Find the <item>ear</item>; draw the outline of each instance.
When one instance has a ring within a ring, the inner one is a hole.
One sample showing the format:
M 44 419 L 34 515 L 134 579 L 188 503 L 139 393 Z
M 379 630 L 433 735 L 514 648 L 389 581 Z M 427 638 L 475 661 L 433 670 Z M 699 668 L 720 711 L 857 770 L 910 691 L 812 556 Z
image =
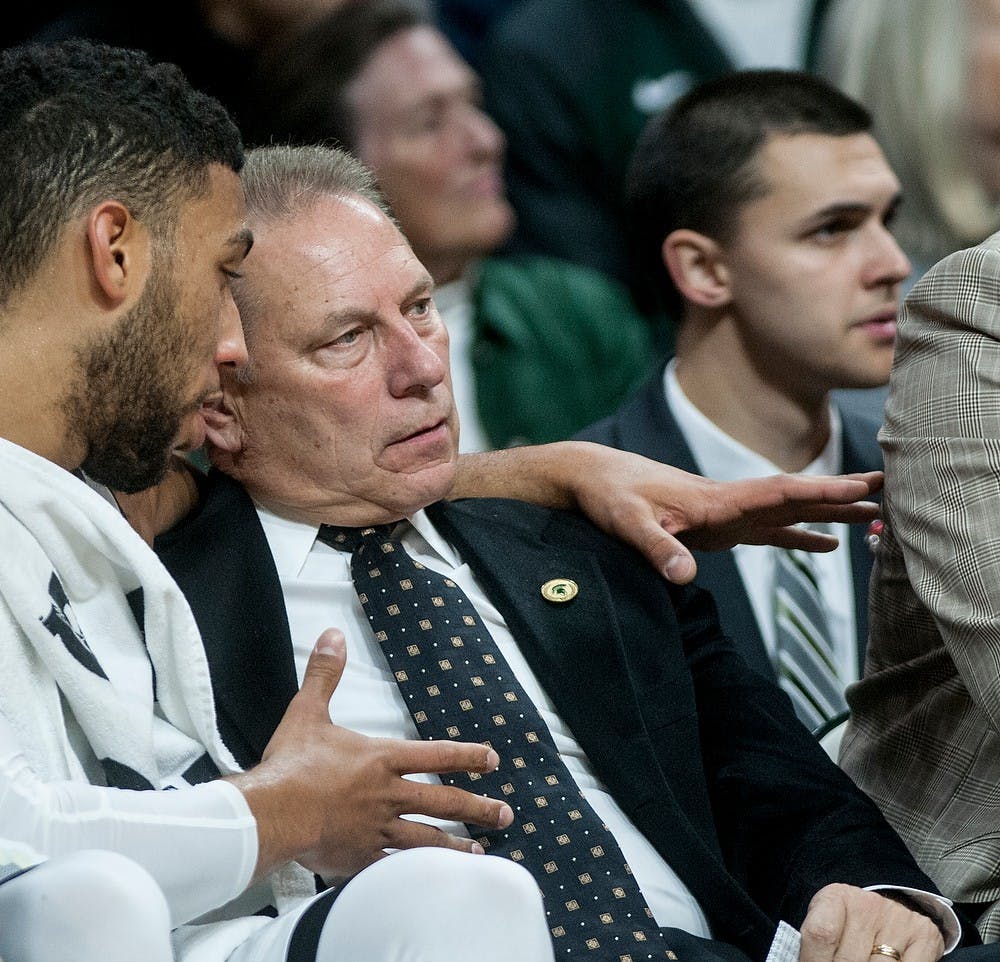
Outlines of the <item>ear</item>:
M 87 235 L 92 272 L 98 288 L 113 306 L 118 306 L 143 289 L 151 260 L 148 233 L 139 225 L 126 206 L 119 201 L 107 200 L 92 209 L 87 222 Z
M 222 399 L 216 405 L 203 409 L 202 413 L 206 424 L 206 439 L 211 446 L 235 457 L 242 452 L 244 444 L 244 434 L 242 425 L 228 389 L 226 387 Z
M 678 290 L 686 300 L 701 307 L 716 308 L 725 306 L 730 300 L 729 274 L 720 245 L 706 235 L 687 229 L 678 229 L 669 234 L 663 241 L 661 252 L 664 264 Z

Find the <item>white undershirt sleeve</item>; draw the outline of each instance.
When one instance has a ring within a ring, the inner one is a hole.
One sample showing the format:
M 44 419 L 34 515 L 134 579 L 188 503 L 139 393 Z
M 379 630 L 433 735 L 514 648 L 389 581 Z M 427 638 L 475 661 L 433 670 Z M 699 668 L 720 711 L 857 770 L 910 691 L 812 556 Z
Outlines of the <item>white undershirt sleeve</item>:
M 256 823 L 242 794 L 234 785 L 221 781 L 166 791 L 132 791 L 72 782 L 45 782 L 30 768 L 7 723 L 0 717 L 0 821 L 4 834 L 50 857 L 85 849 L 108 849 L 132 858 L 150 873 L 165 893 L 175 927 L 231 900 L 249 884 L 257 859 Z

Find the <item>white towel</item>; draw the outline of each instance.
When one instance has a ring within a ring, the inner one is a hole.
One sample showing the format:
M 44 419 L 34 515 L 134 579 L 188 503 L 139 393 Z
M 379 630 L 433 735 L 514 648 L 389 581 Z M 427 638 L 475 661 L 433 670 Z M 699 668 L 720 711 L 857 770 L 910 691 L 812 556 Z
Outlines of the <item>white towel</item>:
M 108 783 L 123 787 L 164 787 L 179 782 L 190 763 L 208 755 L 222 774 L 240 770 L 218 734 L 208 666 L 195 621 L 187 602 L 159 560 L 114 507 L 82 481 L 44 459 L 0 437 L 0 712 L 11 725 L 33 770 L 47 780 L 87 781 L 84 769 L 71 747 L 60 699 L 64 698 L 108 777 Z M 272 885 L 279 911 L 315 892 L 312 874 L 292 863 L 273 876 Z M 99 637 L 104 650 L 115 652 L 110 679 L 86 640 Z
M 239 769 L 218 735 L 208 667 L 195 622 L 187 603 L 155 555 L 115 509 L 82 481 L 32 453 L 0 438 L 0 623 L 5 642 L 0 648 L 0 710 L 14 728 L 33 768 L 45 777 L 79 779 L 84 775 L 66 736 L 59 699 L 60 689 L 98 758 L 131 771 L 157 789 L 175 779 L 177 760 L 207 752 L 222 773 Z M 86 638 L 99 636 L 123 656 L 115 659 L 116 677 L 110 682 L 91 651 Z M 154 671 L 157 701 L 165 721 L 154 739 Z M 142 612 L 143 626 L 138 625 L 133 609 Z

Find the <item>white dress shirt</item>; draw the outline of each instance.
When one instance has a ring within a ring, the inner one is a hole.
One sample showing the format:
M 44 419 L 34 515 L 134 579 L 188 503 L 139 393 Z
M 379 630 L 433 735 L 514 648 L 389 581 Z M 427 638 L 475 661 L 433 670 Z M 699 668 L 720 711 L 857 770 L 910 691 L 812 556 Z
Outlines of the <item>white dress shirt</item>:
M 715 480 L 729 481 L 781 473 L 779 468 L 725 433 L 696 408 L 685 395 L 676 378 L 676 361 L 670 361 L 663 376 L 666 401 L 703 475 Z M 859 675 L 853 582 L 848 541 L 848 525 L 840 523 L 825 526 L 841 541 L 836 551 L 810 556 L 821 586 L 825 613 L 835 647 L 838 671 L 845 685 L 858 680 Z M 769 546 L 737 545 L 732 552 L 769 655 L 775 657 L 773 594 L 776 549 Z M 829 441 L 818 457 L 800 473 L 825 476 L 842 472 L 842 424 L 837 408 L 830 406 L 831 431 Z
M 806 40 L 812 6 L 811 0 L 691 0 L 691 7 L 740 68 L 769 67 L 799 69 L 803 67 Z
M 416 740 L 420 737 L 358 601 L 351 578 L 349 553 L 338 551 L 316 540 L 317 527 L 289 521 L 257 508 L 278 572 L 286 604 L 299 682 L 316 639 L 326 627 L 340 627 L 347 640 L 347 666 L 329 707 L 335 723 L 371 736 Z M 514 641 L 502 617 L 483 592 L 468 568 L 435 530 L 424 512 L 419 512 L 397 532 L 413 558 L 457 581 L 475 606 L 517 678 L 541 714 L 564 761 L 588 801 L 614 834 L 659 926 L 673 926 L 703 937 L 711 936 L 707 920 L 691 893 L 650 843 L 629 820 L 595 774 L 580 746 L 560 717 Z M 469 836 L 463 824 L 422 818 L 455 834 Z M 440 782 L 436 776 L 420 775 L 421 781 Z

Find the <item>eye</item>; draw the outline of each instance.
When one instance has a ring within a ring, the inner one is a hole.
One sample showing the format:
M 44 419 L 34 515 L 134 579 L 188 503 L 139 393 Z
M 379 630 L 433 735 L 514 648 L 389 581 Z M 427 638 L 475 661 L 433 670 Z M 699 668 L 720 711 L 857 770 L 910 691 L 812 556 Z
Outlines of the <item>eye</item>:
M 354 328 L 342 334 L 331 342 L 332 345 L 339 346 L 350 346 L 357 342 L 360 337 L 362 332 L 360 328 Z
M 429 296 L 425 296 L 413 301 L 407 309 L 407 313 L 411 318 L 419 320 L 429 318 L 433 311 L 433 299 Z
M 243 273 L 235 270 L 223 267 L 222 272 L 227 278 L 231 280 L 235 280 L 243 278 Z
M 820 240 L 826 240 L 833 239 L 851 230 L 856 226 L 855 223 L 844 218 L 837 218 L 819 225 L 813 232 L 813 236 Z

